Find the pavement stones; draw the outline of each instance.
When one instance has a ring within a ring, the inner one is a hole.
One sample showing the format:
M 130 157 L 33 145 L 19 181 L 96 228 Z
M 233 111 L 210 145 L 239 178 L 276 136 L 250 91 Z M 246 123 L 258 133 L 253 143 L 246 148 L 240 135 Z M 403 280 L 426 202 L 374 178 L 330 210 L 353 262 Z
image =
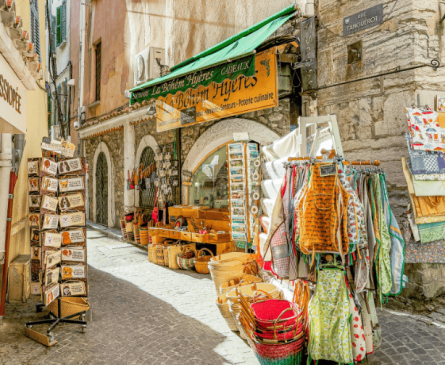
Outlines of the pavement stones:
M 0 328 L 0 364 L 166 364 L 170 365 L 205 364 L 259 364 L 249 346 L 227 327 L 214 302 L 216 295 L 210 275 L 202 275 L 192 272 L 168 269 L 148 262 L 146 251 L 123 243 L 100 232 L 88 229 L 88 253 L 90 296 L 92 318 L 85 333 L 81 333 L 80 326 L 62 325 L 54 331 L 58 344 L 51 348 L 47 348 L 23 335 L 25 322 L 43 315 L 34 313 L 32 300 L 25 304 L 8 305 L 6 315 Z M 424 324 L 419 317 L 385 311 L 379 311 L 379 319 L 382 327 L 383 341 L 382 347 L 369 359 L 373 365 L 393 364 L 445 364 L 445 327 Z M 45 326 L 33 328 L 44 333 Z

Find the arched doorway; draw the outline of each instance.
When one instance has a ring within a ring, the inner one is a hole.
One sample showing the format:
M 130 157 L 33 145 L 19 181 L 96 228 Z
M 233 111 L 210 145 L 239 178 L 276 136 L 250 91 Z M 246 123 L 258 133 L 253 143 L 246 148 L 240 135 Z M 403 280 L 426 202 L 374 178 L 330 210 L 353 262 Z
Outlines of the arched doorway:
M 153 188 L 144 189 L 139 191 L 139 207 L 153 208 L 155 199 L 156 188 L 152 187 Z M 154 152 L 152 148 L 147 146 L 143 149 L 140 159 L 139 166 L 143 163 L 144 169 L 154 163 Z
M 96 168 L 96 223 L 102 224 L 108 226 L 108 166 L 106 157 L 104 152 L 100 152 L 97 159 Z

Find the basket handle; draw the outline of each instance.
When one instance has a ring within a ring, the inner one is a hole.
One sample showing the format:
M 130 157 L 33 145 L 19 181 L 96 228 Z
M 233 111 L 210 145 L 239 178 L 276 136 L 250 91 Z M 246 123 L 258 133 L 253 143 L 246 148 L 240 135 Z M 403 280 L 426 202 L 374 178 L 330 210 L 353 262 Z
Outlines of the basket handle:
M 267 298 L 269 299 L 273 299 L 271 295 L 263 290 L 257 289 L 254 293 L 253 303 L 256 303 L 256 299 L 261 297 L 259 296 L 261 295 L 257 295 L 257 293 L 264 293 Z
M 299 314 L 295 308 L 291 307 L 282 311 L 281 313 L 275 321 L 274 324 L 274 339 L 277 340 L 277 336 L 276 329 L 277 324 L 283 314 L 289 311 L 292 311 L 296 313 L 297 317 L 297 324 L 295 328 L 294 336 L 296 336 L 296 332 L 298 328 L 298 318 Z
M 201 252 L 206 251 L 210 253 L 212 258 L 213 257 L 214 257 L 213 253 L 208 249 L 206 248 L 202 248 L 204 249 L 199 250 L 197 254 L 198 259 L 200 256 L 201 258 Z M 207 255 L 202 255 L 205 256 Z

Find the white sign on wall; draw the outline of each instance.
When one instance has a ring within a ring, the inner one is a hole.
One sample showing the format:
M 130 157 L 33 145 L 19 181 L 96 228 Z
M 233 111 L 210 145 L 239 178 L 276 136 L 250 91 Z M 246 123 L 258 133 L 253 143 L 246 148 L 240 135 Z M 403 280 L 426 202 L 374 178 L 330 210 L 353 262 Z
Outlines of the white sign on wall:
M 0 133 L 25 134 L 26 132 L 27 108 L 27 90 L 1 54 L 0 55 Z

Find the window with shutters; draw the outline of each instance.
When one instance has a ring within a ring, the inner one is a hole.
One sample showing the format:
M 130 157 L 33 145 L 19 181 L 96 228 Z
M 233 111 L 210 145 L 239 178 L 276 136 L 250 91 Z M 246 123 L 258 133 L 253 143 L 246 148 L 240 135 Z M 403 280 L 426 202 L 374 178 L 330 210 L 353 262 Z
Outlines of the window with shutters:
M 58 99 L 60 104 L 59 105 L 60 111 L 61 109 L 62 119 L 63 117 L 63 100 L 62 89 L 62 85 L 59 83 L 57 87 Z M 58 120 L 59 116 L 58 114 L 57 116 L 58 124 L 62 124 L 62 121 L 64 120 Z
M 38 0 L 31 0 L 30 4 L 31 12 L 31 41 L 34 45 L 36 54 L 38 54 L 39 58 L 40 63 L 41 62 L 41 58 L 40 37 L 39 16 L 38 7 Z
M 56 10 L 56 42 L 57 48 L 62 42 L 62 34 L 61 30 L 62 20 L 62 6 L 58 6 Z
M 64 0 L 61 6 L 57 7 L 56 12 L 56 37 L 57 47 L 61 45 L 66 39 L 66 27 L 67 9 L 66 0 Z
M 100 42 L 96 44 L 95 53 L 95 72 L 96 70 L 95 76 L 96 74 L 95 81 L 96 91 L 95 95 L 96 97 L 95 101 L 100 101 L 101 85 L 101 42 Z

